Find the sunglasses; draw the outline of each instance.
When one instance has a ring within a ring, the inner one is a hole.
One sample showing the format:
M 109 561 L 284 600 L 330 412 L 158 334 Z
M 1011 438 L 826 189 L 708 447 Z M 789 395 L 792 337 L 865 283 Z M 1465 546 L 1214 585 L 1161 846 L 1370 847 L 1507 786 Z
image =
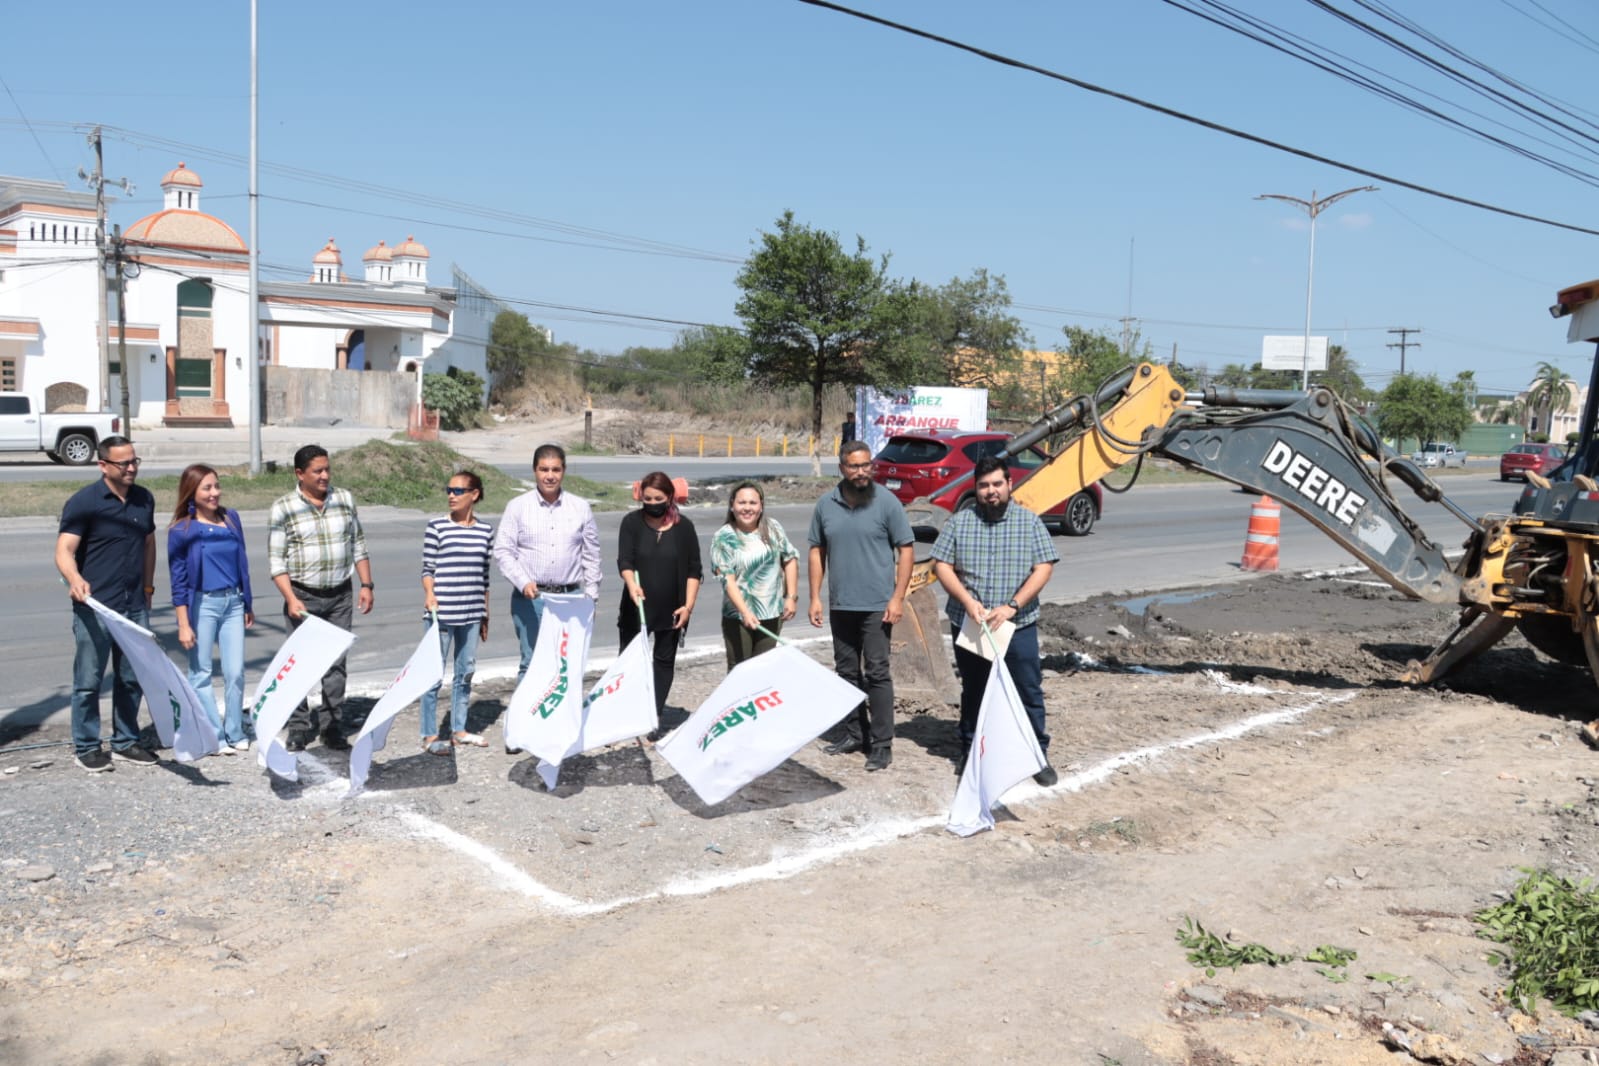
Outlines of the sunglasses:
M 99 462 L 116 467 L 122 470 L 137 469 L 142 462 L 141 458 L 136 457 L 132 459 L 121 461 L 115 461 L 107 459 L 100 459 Z
M 447 486 L 445 490 L 448 495 L 453 497 L 463 495 L 474 490 L 466 487 Z

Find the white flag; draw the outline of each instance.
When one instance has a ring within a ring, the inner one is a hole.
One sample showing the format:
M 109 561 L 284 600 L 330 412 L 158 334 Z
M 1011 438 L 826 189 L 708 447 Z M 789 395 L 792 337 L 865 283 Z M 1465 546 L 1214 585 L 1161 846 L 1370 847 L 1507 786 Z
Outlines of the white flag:
M 594 601 L 585 595 L 542 595 L 545 602 L 538 639 L 528 669 L 507 707 L 504 729 L 506 746 L 525 750 L 545 760 L 558 763 L 579 737 L 582 726 L 582 684 L 593 623 Z
M 356 795 L 364 789 L 374 751 L 384 748 L 394 716 L 441 682 L 443 677 L 443 662 L 438 623 L 435 619 L 405 665 L 373 708 L 353 744 L 350 759 L 350 788 L 346 798 Z
M 693 715 L 655 748 L 707 805 L 718 803 L 752 780 L 775 768 L 859 705 L 866 695 L 792 646 L 784 645 L 738 664 Z
M 994 826 L 991 809 L 1009 789 L 1044 768 L 1046 761 L 1010 674 L 1002 658 L 993 663 L 976 723 L 976 734 L 951 807 L 946 828 L 959 836 L 968 836 Z
M 277 735 L 285 726 L 294 709 L 354 642 L 354 634 L 314 616 L 308 616 L 289 635 L 261 678 L 252 697 L 249 712 L 258 742 L 257 753 L 258 765 L 287 780 L 298 781 L 296 757 L 279 742 Z
M 171 748 L 177 761 L 188 762 L 219 751 L 219 737 L 193 686 L 157 643 L 153 633 L 124 616 L 107 608 L 91 597 L 84 602 L 96 613 L 131 665 L 141 688 L 162 745 Z
M 641 629 L 592 689 L 584 701 L 580 733 L 562 759 L 646 734 L 657 727 L 657 715 L 650 642 L 647 631 Z M 547 788 L 553 790 L 557 781 L 560 763 L 540 760 L 538 771 Z

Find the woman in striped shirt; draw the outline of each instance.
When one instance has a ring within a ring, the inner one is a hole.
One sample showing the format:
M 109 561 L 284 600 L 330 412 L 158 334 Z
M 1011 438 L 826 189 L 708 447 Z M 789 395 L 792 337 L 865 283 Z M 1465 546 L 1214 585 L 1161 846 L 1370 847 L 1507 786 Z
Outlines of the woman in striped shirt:
M 425 530 L 422 557 L 422 584 L 426 610 L 438 619 L 442 654 L 448 658 L 453 642 L 454 652 L 451 703 L 451 740 L 441 740 L 437 734 L 438 685 L 422 697 L 420 718 L 423 749 L 434 754 L 449 755 L 453 745 L 486 746 L 483 736 L 466 731 L 468 705 L 479 640 L 487 637 L 489 622 L 489 563 L 493 548 L 493 527 L 475 516 L 475 506 L 484 500 L 481 478 L 471 471 L 462 471 L 452 476 L 447 486 L 448 515 L 430 520 Z

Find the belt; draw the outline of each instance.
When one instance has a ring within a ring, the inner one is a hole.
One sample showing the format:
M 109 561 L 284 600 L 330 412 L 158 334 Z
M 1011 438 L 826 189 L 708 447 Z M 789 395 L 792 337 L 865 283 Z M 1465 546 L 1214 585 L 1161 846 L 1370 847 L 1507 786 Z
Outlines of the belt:
M 341 584 L 329 587 L 317 587 L 304 584 L 291 579 L 291 587 L 322 596 L 333 596 L 349 590 L 349 585 L 348 581 Z
M 571 594 L 581 591 L 583 586 L 579 583 L 556 585 L 548 585 L 538 582 L 534 582 L 538 589 L 539 593 L 562 594 Z M 524 595 L 521 591 L 517 589 L 517 595 Z

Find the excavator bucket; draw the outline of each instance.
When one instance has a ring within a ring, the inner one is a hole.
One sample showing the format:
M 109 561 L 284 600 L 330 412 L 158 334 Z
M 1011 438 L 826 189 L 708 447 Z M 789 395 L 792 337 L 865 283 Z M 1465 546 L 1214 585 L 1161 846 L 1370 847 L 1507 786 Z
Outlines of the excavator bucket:
M 959 703 L 959 689 L 944 636 L 949 624 L 939 605 L 935 591 L 937 584 L 932 576 L 930 563 L 919 563 L 914 571 L 903 619 L 894 628 L 891 650 L 892 671 L 896 695 L 909 695 L 937 703 Z

